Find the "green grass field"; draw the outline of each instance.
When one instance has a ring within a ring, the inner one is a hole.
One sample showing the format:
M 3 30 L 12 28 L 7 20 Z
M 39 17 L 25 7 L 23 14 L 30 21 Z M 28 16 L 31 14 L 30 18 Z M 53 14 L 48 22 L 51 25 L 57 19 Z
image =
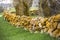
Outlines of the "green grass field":
M 3 17 L 0 17 L 0 40 L 57 40 L 57 39 L 52 37 L 47 34 L 35 33 L 31 33 L 28 31 L 26 31 L 22 28 L 17 28 L 14 26 L 13 26 L 6 21 L 4 21 Z M 1 14 L 0 13 L 0 15 L 1 15 Z

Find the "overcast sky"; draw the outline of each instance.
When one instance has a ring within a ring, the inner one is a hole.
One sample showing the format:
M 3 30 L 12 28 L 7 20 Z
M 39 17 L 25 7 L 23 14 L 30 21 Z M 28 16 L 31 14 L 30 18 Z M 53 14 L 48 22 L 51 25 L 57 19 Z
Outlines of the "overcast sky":
M 4 1 L 0 1 L 0 3 L 9 4 L 7 3 L 12 3 L 14 1 L 12 0 L 2 0 Z

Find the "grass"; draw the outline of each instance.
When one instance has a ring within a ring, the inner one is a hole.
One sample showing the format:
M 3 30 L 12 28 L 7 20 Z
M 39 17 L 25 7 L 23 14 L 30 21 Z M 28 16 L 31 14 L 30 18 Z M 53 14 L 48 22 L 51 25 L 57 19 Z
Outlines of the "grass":
M 14 26 L 13 26 L 6 21 L 4 21 L 3 17 L 0 17 L 0 40 L 57 40 L 57 39 L 52 37 L 47 34 L 36 33 L 36 34 L 28 32 L 30 31 L 25 31 L 25 30 L 21 28 L 17 28 Z
M 15 12 L 16 11 L 15 8 L 11 8 L 10 11 L 11 12 Z

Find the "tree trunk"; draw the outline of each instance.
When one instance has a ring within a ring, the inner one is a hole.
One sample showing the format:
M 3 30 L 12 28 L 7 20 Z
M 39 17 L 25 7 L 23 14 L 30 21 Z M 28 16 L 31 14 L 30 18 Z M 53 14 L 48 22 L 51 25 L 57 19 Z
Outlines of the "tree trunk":
M 32 0 L 27 1 L 29 0 L 25 0 L 23 1 L 24 9 L 24 15 L 27 15 L 28 17 L 29 13 L 29 9 L 32 3 Z
M 43 17 L 44 17 L 42 6 L 42 0 L 40 0 L 39 12 L 39 15 Z
M 24 15 L 29 15 L 29 7 L 32 5 L 29 3 L 33 2 L 31 0 L 27 1 L 29 0 L 17 0 L 15 2 L 17 1 L 18 5 L 17 3 L 15 7 L 16 11 L 16 14 L 21 16 Z
M 49 1 L 48 3 L 47 0 L 43 0 L 42 4 L 43 12 L 44 16 L 46 17 L 50 17 L 51 16 L 50 13 L 51 15 L 51 10 L 49 6 L 48 5 Z
M 16 14 L 22 16 L 24 14 L 23 11 L 23 1 L 22 0 L 18 0 L 18 4 L 15 6 L 16 12 Z

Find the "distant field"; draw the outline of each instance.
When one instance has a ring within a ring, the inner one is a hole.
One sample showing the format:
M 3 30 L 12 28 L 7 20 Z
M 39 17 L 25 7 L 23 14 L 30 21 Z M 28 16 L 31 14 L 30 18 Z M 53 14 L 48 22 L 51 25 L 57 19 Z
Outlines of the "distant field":
M 11 8 L 10 10 L 11 12 L 15 12 L 15 8 Z

